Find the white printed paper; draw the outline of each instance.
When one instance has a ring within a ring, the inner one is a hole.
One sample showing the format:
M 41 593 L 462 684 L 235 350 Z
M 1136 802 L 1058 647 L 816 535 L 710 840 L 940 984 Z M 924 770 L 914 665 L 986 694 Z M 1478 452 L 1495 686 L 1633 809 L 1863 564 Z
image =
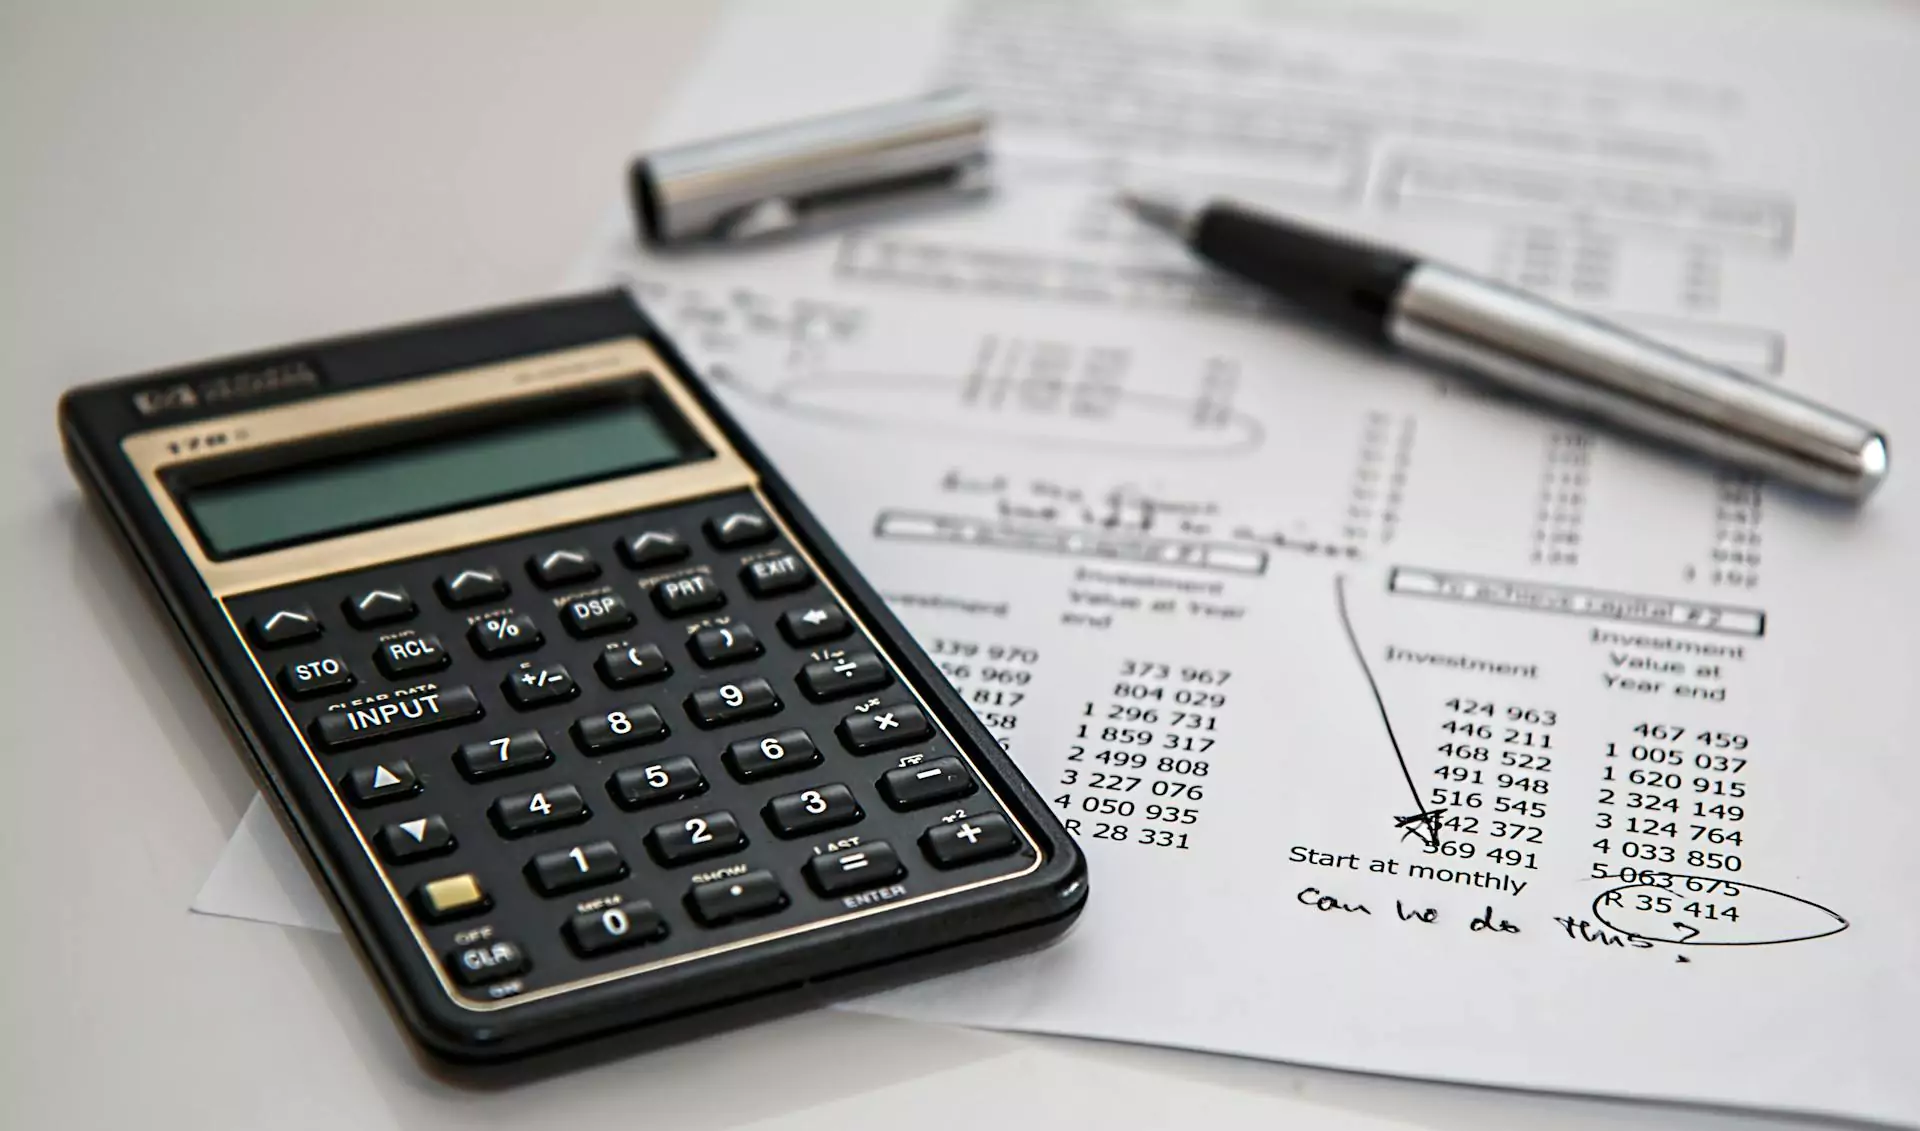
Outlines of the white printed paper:
M 659 136 L 666 141 L 968 81 L 996 105 L 1000 188 L 993 201 L 765 247 L 644 257 L 621 219 L 592 248 L 575 282 L 628 284 L 702 369 L 1078 835 L 1094 891 L 1077 931 L 1051 950 L 861 1002 L 900 1016 L 1181 1046 L 1361 1070 L 1513 1086 L 1800 1110 L 1920 1124 L 1916 1042 L 1901 1018 L 1920 1004 L 1905 808 L 1920 779 L 1912 752 L 1919 503 L 1902 472 L 1858 515 L 1698 466 L 1339 340 L 1214 277 L 1111 205 L 1116 184 L 1220 192 L 1410 246 L 1601 314 L 1844 406 L 1904 437 L 1920 430 L 1920 396 L 1909 379 L 1920 158 L 1888 130 L 1920 97 L 1913 28 L 1871 13 L 1659 6 L 1574 15 L 1557 5 L 1474 9 L 1249 1 L 1218 4 L 741 5 Z

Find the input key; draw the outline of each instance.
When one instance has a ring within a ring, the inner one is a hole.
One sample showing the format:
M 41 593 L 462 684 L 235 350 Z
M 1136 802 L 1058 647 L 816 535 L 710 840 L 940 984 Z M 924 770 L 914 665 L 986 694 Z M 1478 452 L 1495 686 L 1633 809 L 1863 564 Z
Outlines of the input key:
M 449 726 L 482 715 L 482 707 L 469 686 L 456 686 L 368 701 L 324 713 L 314 718 L 309 731 L 319 744 L 331 751 L 381 741 L 399 735 Z

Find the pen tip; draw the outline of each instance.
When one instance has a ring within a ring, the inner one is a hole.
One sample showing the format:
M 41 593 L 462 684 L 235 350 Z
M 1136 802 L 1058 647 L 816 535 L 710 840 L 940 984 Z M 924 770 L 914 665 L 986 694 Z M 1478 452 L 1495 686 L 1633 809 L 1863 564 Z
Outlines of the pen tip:
M 1116 202 L 1142 222 L 1186 239 L 1190 236 L 1196 212 L 1183 202 L 1170 196 L 1123 188 L 1115 193 Z

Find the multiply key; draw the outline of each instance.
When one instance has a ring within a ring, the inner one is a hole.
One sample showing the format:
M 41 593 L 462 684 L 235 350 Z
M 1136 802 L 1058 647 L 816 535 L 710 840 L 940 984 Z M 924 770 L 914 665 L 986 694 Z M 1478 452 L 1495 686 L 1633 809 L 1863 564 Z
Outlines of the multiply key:
M 888 749 L 925 739 L 932 734 L 932 727 L 919 707 L 911 703 L 898 703 L 878 706 L 868 711 L 849 714 L 835 728 L 843 744 L 856 754 L 865 754 Z
M 336 750 L 387 739 L 400 734 L 437 728 L 480 716 L 484 712 L 470 687 L 458 686 L 324 712 L 313 721 L 310 732 L 322 746 Z

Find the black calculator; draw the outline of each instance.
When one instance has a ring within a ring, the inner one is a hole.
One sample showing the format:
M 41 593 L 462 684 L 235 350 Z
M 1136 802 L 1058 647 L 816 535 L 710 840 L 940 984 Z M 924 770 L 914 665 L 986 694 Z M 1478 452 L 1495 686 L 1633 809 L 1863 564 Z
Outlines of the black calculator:
M 1067 929 L 1086 899 L 1084 860 L 1060 823 L 763 455 L 626 294 L 611 291 L 368 334 L 73 390 L 59 409 L 68 456 L 155 586 L 247 748 L 261 784 L 409 1029 L 427 1049 L 458 1060 L 496 1060 L 614 1033 L 671 1038 L 1041 944 Z

